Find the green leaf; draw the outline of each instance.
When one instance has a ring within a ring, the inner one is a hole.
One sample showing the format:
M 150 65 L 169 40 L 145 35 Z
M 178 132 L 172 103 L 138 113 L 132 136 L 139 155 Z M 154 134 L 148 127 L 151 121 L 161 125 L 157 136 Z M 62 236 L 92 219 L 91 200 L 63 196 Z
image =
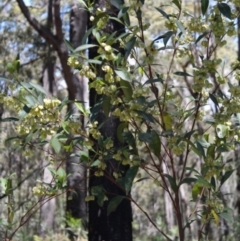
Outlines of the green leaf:
M 130 54 L 132 49 L 134 48 L 136 40 L 136 37 L 133 37 L 126 43 L 125 48 L 125 58 L 128 58 L 129 54 Z
M 14 81 L 12 80 L 11 80 L 2 76 L 0 76 L 0 81 L 11 83 Z
M 235 170 L 234 169 L 232 170 L 226 171 L 222 177 L 221 178 L 221 182 L 220 186 L 222 186 L 229 178 Z
M 229 19 L 233 18 L 230 16 L 232 16 L 231 9 L 229 5 L 225 3 L 218 3 L 217 6 L 222 15 L 223 15 Z
M 94 27 L 94 26 L 89 29 L 88 30 L 84 35 L 82 39 L 82 45 L 86 44 L 87 42 L 87 40 L 90 34 L 91 34 Z M 73 49 L 72 52 L 74 51 Z
M 195 42 L 196 45 L 202 38 L 203 38 L 208 34 L 210 33 L 208 32 L 204 32 L 203 34 L 199 35 Z
M 76 101 L 74 102 L 79 111 L 84 114 L 87 114 L 86 110 L 85 110 L 83 105 L 82 102 L 78 101 Z
M 185 171 L 186 170 L 193 172 L 194 172 L 200 175 L 200 173 L 195 169 L 191 167 L 185 167 Z
M 173 177 L 168 174 L 163 174 L 166 178 L 167 176 L 167 178 L 174 193 L 176 193 L 178 189 L 176 182 L 176 181 Z
M 123 4 L 122 0 L 110 0 L 110 3 L 118 9 L 121 9 Z
M 32 131 L 31 133 L 29 133 L 25 139 L 24 145 L 25 144 L 26 144 L 30 142 L 33 136 L 33 135 Z
M 222 139 L 223 138 L 227 136 L 228 136 L 229 131 L 229 127 L 225 125 L 220 124 L 219 123 L 216 127 L 217 136 Z
M 189 138 L 193 135 L 192 134 L 197 130 L 193 130 L 184 134 L 184 138 L 188 139 Z
M 219 217 L 216 212 L 212 209 L 211 208 L 211 212 L 214 218 L 215 222 L 218 227 L 219 224 Z
M 47 95 L 47 94 L 43 87 L 37 84 L 33 83 L 29 83 L 29 85 L 33 86 L 32 87 L 45 95 Z
M 123 135 L 123 130 L 128 127 L 128 125 L 125 121 L 124 123 L 120 123 L 117 129 L 117 136 L 118 140 L 122 143 L 124 143 L 124 139 L 122 133 Z
M 50 145 L 52 146 L 56 153 L 59 153 L 61 149 L 61 144 L 57 137 L 57 135 L 56 135 L 52 137 L 50 141 Z
M 198 140 L 196 143 L 198 151 L 199 151 L 200 154 L 201 152 L 201 156 L 204 157 L 205 157 L 205 151 L 203 146 L 201 142 Z
M 140 110 L 136 110 L 135 112 L 137 112 L 144 120 L 154 123 L 155 121 L 152 115 Z
M 64 41 L 69 51 L 70 50 L 72 52 L 74 52 L 74 48 L 73 48 L 71 43 L 69 43 L 71 42 L 65 39 L 64 40 Z
M 91 167 L 98 166 L 100 166 L 98 165 L 102 162 L 99 160 L 95 160 L 91 165 Z
M 152 137 L 151 133 L 139 133 L 138 135 L 139 141 L 150 143 L 152 138 Z
M 124 198 L 124 196 L 117 196 L 113 198 L 112 198 L 108 205 L 107 210 L 107 215 L 111 214 L 110 213 L 115 211 Z
M 104 191 L 104 190 L 102 186 L 93 186 L 91 189 L 91 194 L 97 197 L 97 202 L 100 207 L 102 207 L 104 202 L 104 196 L 105 198 Z
M 125 186 L 126 194 L 128 195 L 131 189 L 133 181 L 138 171 L 139 167 L 137 166 L 132 166 L 134 167 L 130 167 L 127 171 L 125 177 Z
M 16 139 L 20 139 L 19 138 L 18 136 L 13 136 L 15 137 L 10 137 L 5 140 L 5 143 L 9 142 Z
M 215 177 L 213 175 L 211 178 L 211 185 L 214 189 L 215 191 L 216 189 L 216 184 Z
M 120 24 L 124 25 L 122 21 L 118 18 L 114 17 L 109 17 L 110 20 L 115 20 L 115 21 L 120 23 Z
M 94 59 L 87 59 L 86 61 L 87 63 L 91 63 L 101 65 L 102 63 L 102 61 Z M 77 71 L 78 71 L 78 70 L 77 69 Z
M 233 214 L 231 214 L 227 212 L 222 212 L 224 213 L 220 213 L 219 216 L 229 222 L 233 222 L 234 221 L 234 217 Z
M 133 148 L 134 154 L 138 155 L 138 153 L 136 145 L 136 141 L 132 133 L 129 131 L 130 132 L 125 132 L 122 134 L 125 142 L 127 143 Z
M 74 50 L 74 52 L 78 52 L 89 49 L 89 48 L 98 47 L 97 45 L 93 44 L 84 44 L 86 45 L 82 45 L 78 47 Z
M 181 22 L 178 20 L 176 20 L 176 23 L 180 31 L 184 34 L 185 33 L 185 29 Z
M 155 79 L 150 79 L 146 81 L 143 85 L 144 87 L 144 85 L 154 83 L 159 82 L 163 84 L 164 80 L 160 77 L 159 77 Z
M 191 148 L 191 150 L 195 152 L 199 157 L 203 157 L 202 153 L 203 154 L 190 140 L 185 141 L 190 144 Z
M 31 95 L 26 95 L 25 98 L 27 101 L 28 106 L 31 107 L 35 106 L 36 102 L 37 102 L 35 98 Z
M 209 93 L 209 96 L 210 98 L 216 106 L 219 106 L 217 98 L 214 96 L 214 94 Z
M 175 32 L 173 31 L 169 31 L 164 34 L 159 36 L 155 39 L 152 41 L 151 45 L 155 44 L 153 43 L 161 39 L 163 39 L 164 45 L 165 45 L 164 49 L 166 49 L 166 45 L 168 41 L 173 34 L 175 34 Z M 160 49 L 162 48 L 158 49 L 158 50 L 162 50 Z
M 151 149 L 157 158 L 158 157 L 160 160 L 161 146 L 161 142 L 159 136 L 156 131 L 153 130 L 151 133 L 151 138 L 150 145 L 149 145 Z
M 211 188 L 211 184 L 202 177 L 200 176 L 196 176 L 197 178 L 197 183 L 202 187 L 207 188 Z
M 163 42 L 165 46 L 165 48 L 167 44 L 172 35 L 176 34 L 175 33 L 174 31 L 168 31 L 168 32 L 164 34 Z
M 174 75 L 183 76 L 185 77 L 188 76 L 192 77 L 192 75 L 191 75 L 186 72 L 176 71 L 178 72 L 174 72 Z
M 201 0 L 201 7 L 202 15 L 206 15 L 205 14 L 208 8 L 209 4 L 209 0 Z
M 149 177 L 145 177 L 141 178 L 135 181 L 135 183 L 140 182 L 145 180 L 152 179 Z
M 173 123 L 171 115 L 168 113 L 164 113 L 163 115 L 163 119 L 166 130 L 171 130 L 172 128 L 172 123 Z
M 115 72 L 122 80 L 131 81 L 131 77 L 129 73 L 125 70 L 115 70 Z
M 131 84 L 127 81 L 123 80 L 120 80 L 120 86 L 123 92 L 125 97 L 128 101 L 132 100 L 133 92 Z
M 0 122 L 6 122 L 15 121 L 19 121 L 19 119 L 14 117 L 6 117 L 8 118 L 0 119 Z
M 169 16 L 166 12 L 161 9 L 156 7 L 156 10 L 160 12 L 163 16 L 164 17 L 168 19 L 169 21 Z
M 187 184 L 189 184 L 193 182 L 196 182 L 197 179 L 196 178 L 188 177 L 186 178 L 184 178 L 179 184 L 179 186 L 186 183 Z
M 180 11 L 181 9 L 181 5 L 179 0 L 172 0 L 172 4 L 173 3 L 177 6 Z
M 65 170 L 61 167 L 57 170 L 57 172 L 56 173 L 58 181 L 62 184 L 60 185 L 63 185 L 63 183 L 66 179 L 67 175 Z
M 202 187 L 197 183 L 196 182 L 192 188 L 192 195 L 193 201 L 196 201 L 198 197 L 198 196 L 201 192 L 202 191 Z
M 111 97 L 109 96 L 103 96 L 103 107 L 104 113 L 108 118 L 109 114 L 109 113 L 111 109 Z
M 83 0 L 78 0 L 87 10 L 88 8 L 88 7 L 85 1 Z
M 80 157 L 81 161 L 88 162 L 89 161 L 89 157 L 88 153 L 84 151 L 80 151 L 79 154 L 81 158 Z

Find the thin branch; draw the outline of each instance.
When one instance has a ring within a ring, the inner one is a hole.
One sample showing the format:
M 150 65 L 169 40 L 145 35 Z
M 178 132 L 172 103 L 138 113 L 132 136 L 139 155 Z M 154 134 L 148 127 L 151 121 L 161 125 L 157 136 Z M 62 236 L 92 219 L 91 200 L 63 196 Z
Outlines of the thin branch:
M 56 31 L 56 35 L 58 40 L 61 41 L 63 41 L 62 23 L 62 22 L 60 14 L 60 0 L 53 0 L 54 15 L 54 19 Z
M 25 4 L 23 0 L 17 0 L 17 2 L 21 11 L 29 23 L 39 34 L 42 37 L 50 44 L 52 44 L 56 49 L 59 45 L 58 41 L 55 37 L 55 36 L 42 25 L 33 17 L 32 17 L 30 12 L 28 8 Z

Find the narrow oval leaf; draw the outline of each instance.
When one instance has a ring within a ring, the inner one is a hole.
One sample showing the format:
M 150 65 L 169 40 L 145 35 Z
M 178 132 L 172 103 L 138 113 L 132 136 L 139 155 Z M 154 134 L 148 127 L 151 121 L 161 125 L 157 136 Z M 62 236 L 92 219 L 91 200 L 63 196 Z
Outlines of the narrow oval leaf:
M 84 44 L 86 45 L 82 45 L 78 47 L 74 50 L 74 52 L 78 52 L 89 49 L 90 48 L 97 47 L 97 45 L 93 44 Z
M 204 32 L 203 34 L 199 35 L 195 42 L 196 45 L 202 38 L 203 38 L 208 34 L 210 33 L 208 32 Z
M 109 203 L 108 207 L 107 208 L 107 215 L 111 214 L 110 213 L 115 211 L 124 198 L 123 196 L 118 196 L 116 197 L 115 197 L 112 199 L 111 200 Z
M 191 75 L 186 72 L 176 71 L 178 72 L 174 72 L 174 75 L 183 76 L 188 76 L 192 77 L 192 75 Z
M 123 0 L 110 0 L 110 3 L 118 9 L 121 9 L 123 4 L 122 1 Z
M 219 224 L 219 217 L 216 212 L 212 209 L 211 212 L 214 218 L 215 222 L 218 227 Z
M 115 73 L 122 79 L 127 81 L 131 81 L 131 77 L 129 73 L 125 70 L 115 70 Z
M 156 10 L 162 14 L 163 16 L 164 17 L 168 19 L 169 19 L 169 15 L 164 11 L 161 9 L 156 7 Z
M 226 171 L 225 173 L 221 178 L 221 182 L 220 186 L 222 186 L 226 181 L 227 180 L 228 180 L 230 176 L 231 176 L 234 171 L 234 169 L 232 170 Z
M 0 122 L 8 122 L 13 121 L 17 121 L 20 119 L 13 117 L 9 117 L 1 119 L 0 118 Z
M 176 182 L 176 181 L 173 177 L 168 174 L 164 174 L 165 178 L 166 176 L 174 193 L 176 193 L 178 189 Z
M 217 98 L 214 96 L 214 94 L 209 93 L 209 96 L 210 98 L 216 106 L 219 106 Z
M 43 87 L 37 84 L 33 83 L 29 83 L 33 88 L 42 93 L 45 95 L 46 95 L 46 92 Z
M 181 5 L 179 0 L 172 0 L 172 4 L 173 3 L 177 6 L 180 11 L 181 9 Z
M 232 15 L 230 6 L 228 4 L 224 3 L 218 3 L 217 6 L 222 15 L 223 15 L 229 19 L 231 19 L 231 15 Z
M 159 77 L 159 78 L 154 79 L 150 79 L 146 81 L 143 85 L 144 87 L 144 85 L 158 82 L 162 83 L 165 81 L 163 79 Z
M 192 188 L 192 197 L 193 201 L 196 201 L 198 197 L 198 196 L 201 192 L 202 191 L 202 187 L 198 185 L 200 184 L 197 183 L 196 182 Z
M 151 150 L 152 150 L 156 157 L 160 159 L 161 146 L 161 142 L 159 136 L 156 131 L 153 130 L 151 133 L 151 137 L 150 146 Z
M 182 23 L 178 20 L 176 20 L 176 23 L 180 31 L 184 34 L 185 33 L 185 29 Z
M 209 0 L 201 0 L 201 7 L 202 15 L 206 15 L 205 14 L 208 8 L 209 4 Z
M 128 195 L 131 189 L 133 181 L 138 171 L 139 167 L 138 166 L 134 166 L 130 168 L 129 168 L 125 176 L 125 186 L 126 194 Z
M 118 140 L 122 143 L 124 143 L 124 139 L 122 133 L 123 135 L 123 130 L 128 127 L 128 124 L 126 123 L 123 123 L 119 124 L 119 125 L 117 129 L 117 134 Z
M 124 95 L 128 101 L 132 100 L 133 91 L 132 88 L 131 84 L 127 81 L 123 80 L 121 80 L 120 83 L 121 88 L 124 94 Z
M 188 177 L 186 178 L 184 178 L 179 184 L 179 186 L 186 183 L 187 184 L 189 184 L 193 182 L 196 182 L 197 179 L 196 178 Z
M 58 140 L 56 136 L 53 136 L 51 140 L 50 141 L 50 145 L 52 146 L 56 153 L 59 153 L 61 149 L 61 144 L 59 140 Z
M 128 58 L 129 54 L 130 54 L 132 49 L 134 48 L 136 40 L 136 37 L 132 37 L 126 44 L 125 49 L 125 58 Z

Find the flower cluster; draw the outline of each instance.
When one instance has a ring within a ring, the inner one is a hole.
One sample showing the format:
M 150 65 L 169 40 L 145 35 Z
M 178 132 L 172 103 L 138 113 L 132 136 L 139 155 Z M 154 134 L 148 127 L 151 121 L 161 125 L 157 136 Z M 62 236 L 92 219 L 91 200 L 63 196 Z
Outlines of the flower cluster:
M 85 65 L 81 68 L 80 73 L 80 75 L 83 76 L 85 76 L 90 79 L 95 79 L 96 77 L 96 75 L 92 70 L 89 65 Z
M 25 115 L 20 124 L 17 126 L 17 130 L 20 135 L 25 135 L 36 130 L 38 130 L 41 137 L 44 139 L 49 135 L 53 135 L 57 130 L 59 126 L 59 118 L 60 114 L 58 109 L 57 108 L 60 103 L 60 101 L 56 99 L 44 99 L 43 101 L 43 105 L 39 104 L 36 105 L 32 108 L 31 109 L 29 113 Z
M 79 61 L 80 60 L 77 60 L 74 56 L 70 56 L 68 59 L 67 64 L 72 67 L 76 69 L 81 69 L 82 65 Z
M 112 61 L 116 60 L 116 56 L 113 52 L 113 48 L 109 45 L 105 43 L 101 43 L 100 46 L 99 50 L 98 48 L 98 53 L 101 55 L 102 59 L 106 59 L 108 61 Z

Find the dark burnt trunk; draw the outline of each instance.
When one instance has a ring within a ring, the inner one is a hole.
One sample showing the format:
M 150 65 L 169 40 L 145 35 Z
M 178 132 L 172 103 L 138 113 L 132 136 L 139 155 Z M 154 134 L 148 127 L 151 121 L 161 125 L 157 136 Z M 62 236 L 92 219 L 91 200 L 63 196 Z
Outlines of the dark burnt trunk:
M 126 196 L 125 190 L 118 185 L 114 180 L 113 175 L 114 170 L 121 170 L 123 174 L 123 177 L 129 167 L 119 165 L 119 163 L 113 159 L 106 160 L 107 167 L 102 177 L 98 177 L 94 176 L 95 169 L 93 167 L 90 171 L 89 189 L 95 186 L 102 186 L 106 195 L 108 200 L 104 202 L 102 206 L 99 206 L 96 200 L 89 202 L 89 241 L 132 241 L 132 212 L 130 200 L 125 197 L 115 211 L 107 215 L 107 208 L 111 199 L 119 195 Z M 92 121 L 98 121 L 98 125 L 101 125 L 100 131 L 104 139 L 110 137 L 114 144 L 114 149 L 122 148 L 124 144 L 119 141 L 117 137 L 117 129 L 120 123 L 119 119 L 111 115 L 111 111 L 107 117 L 104 113 L 101 100 L 104 96 L 97 95 L 94 89 L 90 89 L 90 104 L 92 115 Z M 106 31 L 110 34 L 116 31 L 118 36 L 125 31 L 123 25 L 115 21 L 110 21 L 105 29 L 101 31 Z M 95 2 L 95 8 L 104 8 L 107 1 L 99 0 Z M 89 58 L 92 59 L 98 55 L 96 47 L 89 50 Z M 117 9 L 112 6 L 108 10 L 111 15 L 117 16 Z M 97 70 L 97 76 L 103 76 L 101 66 L 95 66 Z M 89 39 L 89 43 L 97 44 L 92 34 Z M 123 54 L 123 50 L 116 45 L 113 47 Z M 90 154 L 92 158 L 97 158 L 94 153 Z M 91 28 L 91 21 L 89 24 L 89 28 Z M 97 149 L 97 142 L 95 146 Z

